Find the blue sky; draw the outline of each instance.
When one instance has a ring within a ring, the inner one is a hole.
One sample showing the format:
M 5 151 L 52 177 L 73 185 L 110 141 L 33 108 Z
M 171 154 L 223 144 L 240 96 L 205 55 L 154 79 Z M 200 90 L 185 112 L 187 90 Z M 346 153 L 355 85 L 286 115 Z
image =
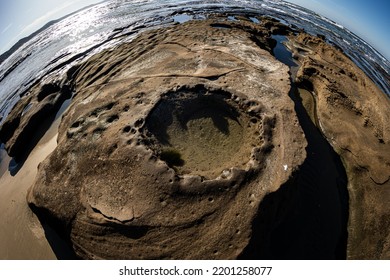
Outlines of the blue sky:
M 327 17 L 343 25 L 372 45 L 376 49 L 390 60 L 390 0 L 290 0 L 288 1 L 307 8 Z M 102 0 L 0 0 L 0 54 L 7 50 L 21 38 L 29 35 L 49 21 L 63 16 L 87 5 L 100 2 Z
M 291 2 L 307 8 L 320 14 L 325 16 L 346 27 L 371 45 L 389 60 L 390 60 L 390 0 L 290 0 L 287 2 Z

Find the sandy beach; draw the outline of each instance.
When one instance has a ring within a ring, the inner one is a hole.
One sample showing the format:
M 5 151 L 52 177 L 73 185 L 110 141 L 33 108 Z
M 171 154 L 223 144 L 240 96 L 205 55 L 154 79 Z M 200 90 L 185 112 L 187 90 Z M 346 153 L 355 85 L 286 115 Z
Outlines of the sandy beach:
M 55 259 L 56 257 L 51 248 L 47 240 L 43 229 L 38 219 L 28 206 L 26 199 L 27 190 L 31 187 L 35 179 L 38 164 L 50 154 L 56 146 L 56 140 L 59 118 L 47 132 L 27 159 L 23 166 L 15 176 L 11 176 L 10 172 L 6 171 L 0 178 L 0 196 L 2 199 L 0 206 L 0 246 L 3 250 L 0 250 L 0 259 Z M 8 169 L 8 164 L 11 158 L 7 157 L 2 160 L 1 165 L 1 169 Z

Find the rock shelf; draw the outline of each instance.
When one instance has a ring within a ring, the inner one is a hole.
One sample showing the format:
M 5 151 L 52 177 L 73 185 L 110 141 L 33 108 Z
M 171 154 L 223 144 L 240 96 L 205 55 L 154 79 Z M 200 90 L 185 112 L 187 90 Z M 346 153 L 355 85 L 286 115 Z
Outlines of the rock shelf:
M 254 221 L 268 212 L 259 206 L 265 198 L 293 181 L 306 158 L 307 142 L 290 97 L 290 69 L 271 54 L 275 43 L 271 34 L 289 35 L 288 45 L 299 65 L 295 83 L 312 97 L 305 98 L 305 105 L 323 134 L 341 158 L 346 169 L 350 196 L 350 214 L 347 258 L 388 258 L 389 246 L 389 171 L 389 99 L 347 58 L 337 49 L 328 45 L 321 39 L 302 33 L 297 35 L 287 27 L 274 20 L 262 18 L 259 24 L 242 20 L 230 21 L 216 17 L 143 32 L 131 42 L 100 52 L 81 64 L 73 67 L 63 76 L 46 84 L 36 85 L 14 108 L 1 129 L 2 140 L 10 155 L 22 156 L 21 148 L 41 116 L 53 111 L 73 93 L 71 102 L 64 114 L 59 129 L 56 149 L 40 164 L 37 177 L 27 196 L 28 204 L 40 218 L 50 223 L 72 246 L 78 257 L 88 259 L 235 259 L 241 255 L 251 241 Z

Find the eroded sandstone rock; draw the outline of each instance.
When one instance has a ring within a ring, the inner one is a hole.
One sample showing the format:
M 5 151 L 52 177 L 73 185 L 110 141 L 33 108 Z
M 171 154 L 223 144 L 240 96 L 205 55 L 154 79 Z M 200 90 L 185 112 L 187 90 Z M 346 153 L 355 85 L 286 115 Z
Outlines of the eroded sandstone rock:
M 288 67 L 279 62 L 267 51 L 260 48 L 253 38 L 269 31 L 251 23 L 238 23 L 224 22 L 224 29 L 217 20 L 187 22 L 181 25 L 143 33 L 131 43 L 96 55 L 79 67 L 76 79 L 76 94 L 60 125 L 57 149 L 39 166 L 39 175 L 28 196 L 28 201 L 39 213 L 43 213 L 68 233 L 76 253 L 82 258 L 181 259 L 235 259 L 248 244 L 252 230 L 252 221 L 257 213 L 259 204 L 266 194 L 276 190 L 285 182 L 304 160 L 306 141 L 294 112 L 293 103 L 287 95 L 290 89 Z
M 389 207 L 390 189 L 390 125 L 388 119 L 390 115 L 390 105 L 389 98 L 349 59 L 338 50 L 325 43 L 322 39 L 303 34 L 297 36 L 291 36 L 289 46 L 300 65 L 297 75 L 297 83 L 311 92 L 314 97 L 314 101 L 307 103 L 314 108 L 319 127 L 328 141 L 342 158 L 348 177 L 348 189 L 350 198 L 348 236 L 348 248 L 347 257 L 354 259 L 385 259 L 390 257 L 387 242 L 390 231 Z
M 56 150 L 40 165 L 38 176 L 28 195 L 29 204 L 41 218 L 48 221 L 69 240 L 79 257 L 95 259 L 232 259 L 242 255 L 252 235 L 253 220 L 268 206 L 258 207 L 268 193 L 279 191 L 282 185 L 289 185 L 282 192 L 283 198 L 271 207 L 270 211 L 285 213 L 293 208 L 296 182 L 292 179 L 305 159 L 306 140 L 294 111 L 294 105 L 289 96 L 290 84 L 289 69 L 270 54 L 276 45 L 270 34 L 290 34 L 288 45 L 299 65 L 295 83 L 300 87 L 304 105 L 309 115 L 341 158 L 347 172 L 349 197 L 348 258 L 369 259 L 389 258 L 390 225 L 388 200 L 390 193 L 389 125 L 386 118 L 390 115 L 389 99 L 342 53 L 319 38 L 303 34 L 293 35 L 288 28 L 272 19 L 262 18 L 260 25 L 244 20 L 230 22 L 217 17 L 210 20 L 196 21 L 142 33 L 132 42 L 95 55 L 80 65 L 73 66 L 61 80 L 35 86 L 14 108 L 1 129 L 1 136 L 9 153 L 18 157 L 31 133 L 45 116 L 56 111 L 71 87 L 74 92 L 73 99 L 61 122 Z
M 15 106 L 7 117 L 5 123 L 1 126 L 0 133 L 0 141 L 5 143 L 5 148 L 10 156 L 15 158 L 18 162 L 24 160 L 39 139 L 34 139 L 33 135 L 39 134 L 38 131 L 42 128 L 42 124 L 46 122 L 46 127 L 49 126 L 63 102 L 71 97 L 71 90 L 68 85 L 63 85 L 59 81 L 51 83 L 42 83 L 32 88 L 27 95 L 23 96 Z

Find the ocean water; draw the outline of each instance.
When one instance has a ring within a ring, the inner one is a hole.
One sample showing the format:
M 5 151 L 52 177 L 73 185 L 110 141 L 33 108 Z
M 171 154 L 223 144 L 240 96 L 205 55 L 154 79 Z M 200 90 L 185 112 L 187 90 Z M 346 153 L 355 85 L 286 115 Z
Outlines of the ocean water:
M 339 24 L 303 8 L 283 1 L 254 0 L 213 0 L 209 1 L 197 0 L 135 0 L 131 1 L 107 1 L 77 12 L 51 25 L 32 38 L 0 64 L 0 125 L 19 98 L 27 92 L 31 86 L 46 79 L 60 75 L 73 65 L 79 63 L 94 54 L 104 49 L 114 48 L 118 44 L 131 41 L 140 32 L 146 30 L 184 22 L 191 19 L 202 20 L 214 13 L 225 13 L 229 20 L 236 20 L 234 16 L 241 15 L 249 16 L 256 23 L 256 16 L 266 15 L 275 18 L 288 25 L 304 29 L 307 33 L 324 35 L 329 43 L 336 45 L 342 49 L 386 94 L 390 96 L 390 65 L 389 61 L 363 40 Z

